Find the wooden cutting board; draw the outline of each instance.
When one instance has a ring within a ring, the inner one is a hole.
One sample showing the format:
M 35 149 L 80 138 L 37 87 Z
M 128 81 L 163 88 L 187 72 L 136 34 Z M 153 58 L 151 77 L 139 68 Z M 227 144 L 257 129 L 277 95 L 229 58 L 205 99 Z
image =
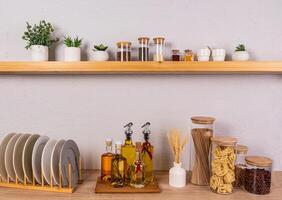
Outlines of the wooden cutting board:
M 100 176 L 97 180 L 96 186 L 95 189 L 95 193 L 160 193 L 161 191 L 158 184 L 157 180 L 153 180 L 155 181 L 147 185 L 143 188 L 137 189 L 139 188 L 135 188 L 128 186 L 119 188 L 111 187 L 113 186 L 109 183 L 105 183 L 100 180 Z

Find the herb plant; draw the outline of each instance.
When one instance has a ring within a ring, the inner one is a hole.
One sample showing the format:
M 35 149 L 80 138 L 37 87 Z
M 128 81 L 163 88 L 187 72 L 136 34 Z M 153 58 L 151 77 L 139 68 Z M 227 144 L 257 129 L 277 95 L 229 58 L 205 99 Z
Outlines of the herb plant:
M 235 48 L 235 52 L 240 51 L 246 51 L 245 45 L 244 44 L 240 44 Z
M 94 45 L 94 47 L 93 51 L 105 51 L 108 47 L 109 46 L 105 46 L 102 44 L 98 45 Z
M 82 37 L 80 40 L 78 37 L 74 38 L 72 38 L 69 36 L 65 37 L 64 38 L 64 44 L 68 47 L 80 47 L 82 43 Z
M 59 41 L 59 39 L 57 38 L 52 38 L 52 34 L 54 31 L 54 29 L 51 23 L 44 21 L 46 20 L 41 20 L 38 25 L 36 24 L 35 23 L 32 27 L 28 22 L 26 22 L 27 26 L 26 27 L 27 29 L 22 37 L 22 39 L 26 40 L 27 44 L 25 48 L 28 49 L 33 45 L 41 45 L 49 47 L 52 44 Z

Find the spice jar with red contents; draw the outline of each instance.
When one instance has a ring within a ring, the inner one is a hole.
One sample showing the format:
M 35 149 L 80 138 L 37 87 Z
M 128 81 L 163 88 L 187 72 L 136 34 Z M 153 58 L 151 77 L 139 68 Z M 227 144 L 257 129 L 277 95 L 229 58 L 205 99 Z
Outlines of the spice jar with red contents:
M 138 49 L 139 61 L 149 61 L 149 38 L 147 37 L 139 37 L 138 40 L 140 45 Z
M 234 187 L 242 187 L 243 189 L 244 185 L 245 169 L 247 165 L 246 166 L 245 158 L 247 154 L 248 150 L 248 148 L 247 146 L 238 144 L 237 147 L 236 151 L 237 153 L 237 157 L 235 167 L 235 178 Z
M 117 42 L 117 51 L 116 60 L 119 61 L 130 61 L 131 59 L 131 42 L 123 41 L 121 42 Z
M 181 60 L 180 57 L 180 51 L 176 49 L 172 50 L 172 61 L 180 61 Z
M 154 55 L 154 61 L 156 61 L 160 62 L 164 61 L 164 44 L 165 38 L 161 37 L 157 37 L 153 38 L 156 49 L 156 51 Z
M 271 185 L 272 160 L 270 158 L 259 156 L 247 156 L 245 159 L 247 166 L 245 170 L 244 189 L 249 192 L 255 194 L 262 195 L 270 193 Z

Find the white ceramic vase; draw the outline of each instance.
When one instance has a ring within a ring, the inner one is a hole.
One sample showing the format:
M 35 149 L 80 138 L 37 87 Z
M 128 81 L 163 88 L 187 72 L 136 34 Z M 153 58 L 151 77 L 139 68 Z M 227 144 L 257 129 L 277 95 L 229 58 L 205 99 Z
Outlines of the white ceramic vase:
M 225 59 L 226 53 L 225 49 L 213 49 L 212 51 L 212 55 L 213 61 L 224 61 Z
M 246 51 L 235 51 L 232 56 L 232 60 L 235 61 L 248 61 L 250 56 L 249 57 L 249 53 Z
M 80 61 L 81 59 L 81 49 L 78 47 L 65 47 L 65 61 Z
M 95 61 L 107 61 L 109 59 L 109 55 L 107 51 L 101 51 L 95 50 L 97 51 L 93 51 L 92 56 L 92 60 Z
M 173 187 L 185 187 L 186 183 L 186 171 L 183 167 L 182 169 L 182 163 L 178 163 L 174 162 L 174 166 L 169 170 L 169 185 Z
M 199 49 L 197 52 L 197 60 L 200 61 L 209 61 L 211 52 L 209 48 L 205 48 L 203 49 Z
M 47 46 L 39 45 L 33 45 L 30 47 L 31 53 L 31 57 L 32 61 L 48 61 L 49 59 L 49 48 Z

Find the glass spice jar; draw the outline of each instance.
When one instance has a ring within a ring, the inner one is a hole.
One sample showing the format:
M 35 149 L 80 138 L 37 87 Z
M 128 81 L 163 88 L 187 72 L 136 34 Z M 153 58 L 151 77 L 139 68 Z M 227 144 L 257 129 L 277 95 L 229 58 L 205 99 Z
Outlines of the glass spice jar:
M 192 138 L 191 142 L 194 142 L 189 146 L 192 148 L 190 152 L 191 152 L 190 159 L 190 168 L 192 171 L 191 179 L 191 183 L 197 185 L 209 185 L 210 175 L 210 152 L 211 142 L 210 140 L 214 133 L 214 124 L 215 118 L 211 117 L 199 116 L 195 116 L 191 118 L 192 123 L 191 126 L 191 132 Z
M 234 187 L 243 187 L 244 185 L 244 180 L 246 164 L 245 159 L 246 156 L 248 151 L 248 147 L 244 145 L 240 145 L 238 144 L 236 149 L 237 157 L 235 167 L 235 178 Z
M 153 38 L 156 49 L 156 51 L 154 55 L 154 61 L 156 61 L 160 62 L 164 61 L 164 44 L 165 38 L 161 37 L 155 37 L 157 38 Z
M 180 61 L 181 60 L 180 57 L 180 51 L 176 49 L 172 50 L 172 61 Z
M 194 55 L 192 50 L 188 49 L 187 49 L 185 50 L 184 51 L 184 61 L 194 61 Z
M 117 53 L 116 60 L 119 61 L 130 61 L 131 59 L 131 42 L 124 41 L 122 42 L 117 42 Z
M 147 37 L 139 37 L 138 40 L 140 45 L 138 50 L 139 60 L 140 61 L 149 61 L 149 38 Z
M 263 195 L 270 193 L 271 185 L 272 160 L 270 158 L 258 156 L 247 156 L 245 159 L 247 166 L 245 170 L 245 172 L 244 189 L 249 192 L 254 194 Z
M 237 139 L 233 137 L 229 137 L 219 136 L 217 137 L 212 137 L 212 148 L 211 169 L 210 186 L 211 190 L 219 194 L 231 194 L 233 191 L 233 183 L 235 180 L 235 171 L 236 153 L 236 149 Z

